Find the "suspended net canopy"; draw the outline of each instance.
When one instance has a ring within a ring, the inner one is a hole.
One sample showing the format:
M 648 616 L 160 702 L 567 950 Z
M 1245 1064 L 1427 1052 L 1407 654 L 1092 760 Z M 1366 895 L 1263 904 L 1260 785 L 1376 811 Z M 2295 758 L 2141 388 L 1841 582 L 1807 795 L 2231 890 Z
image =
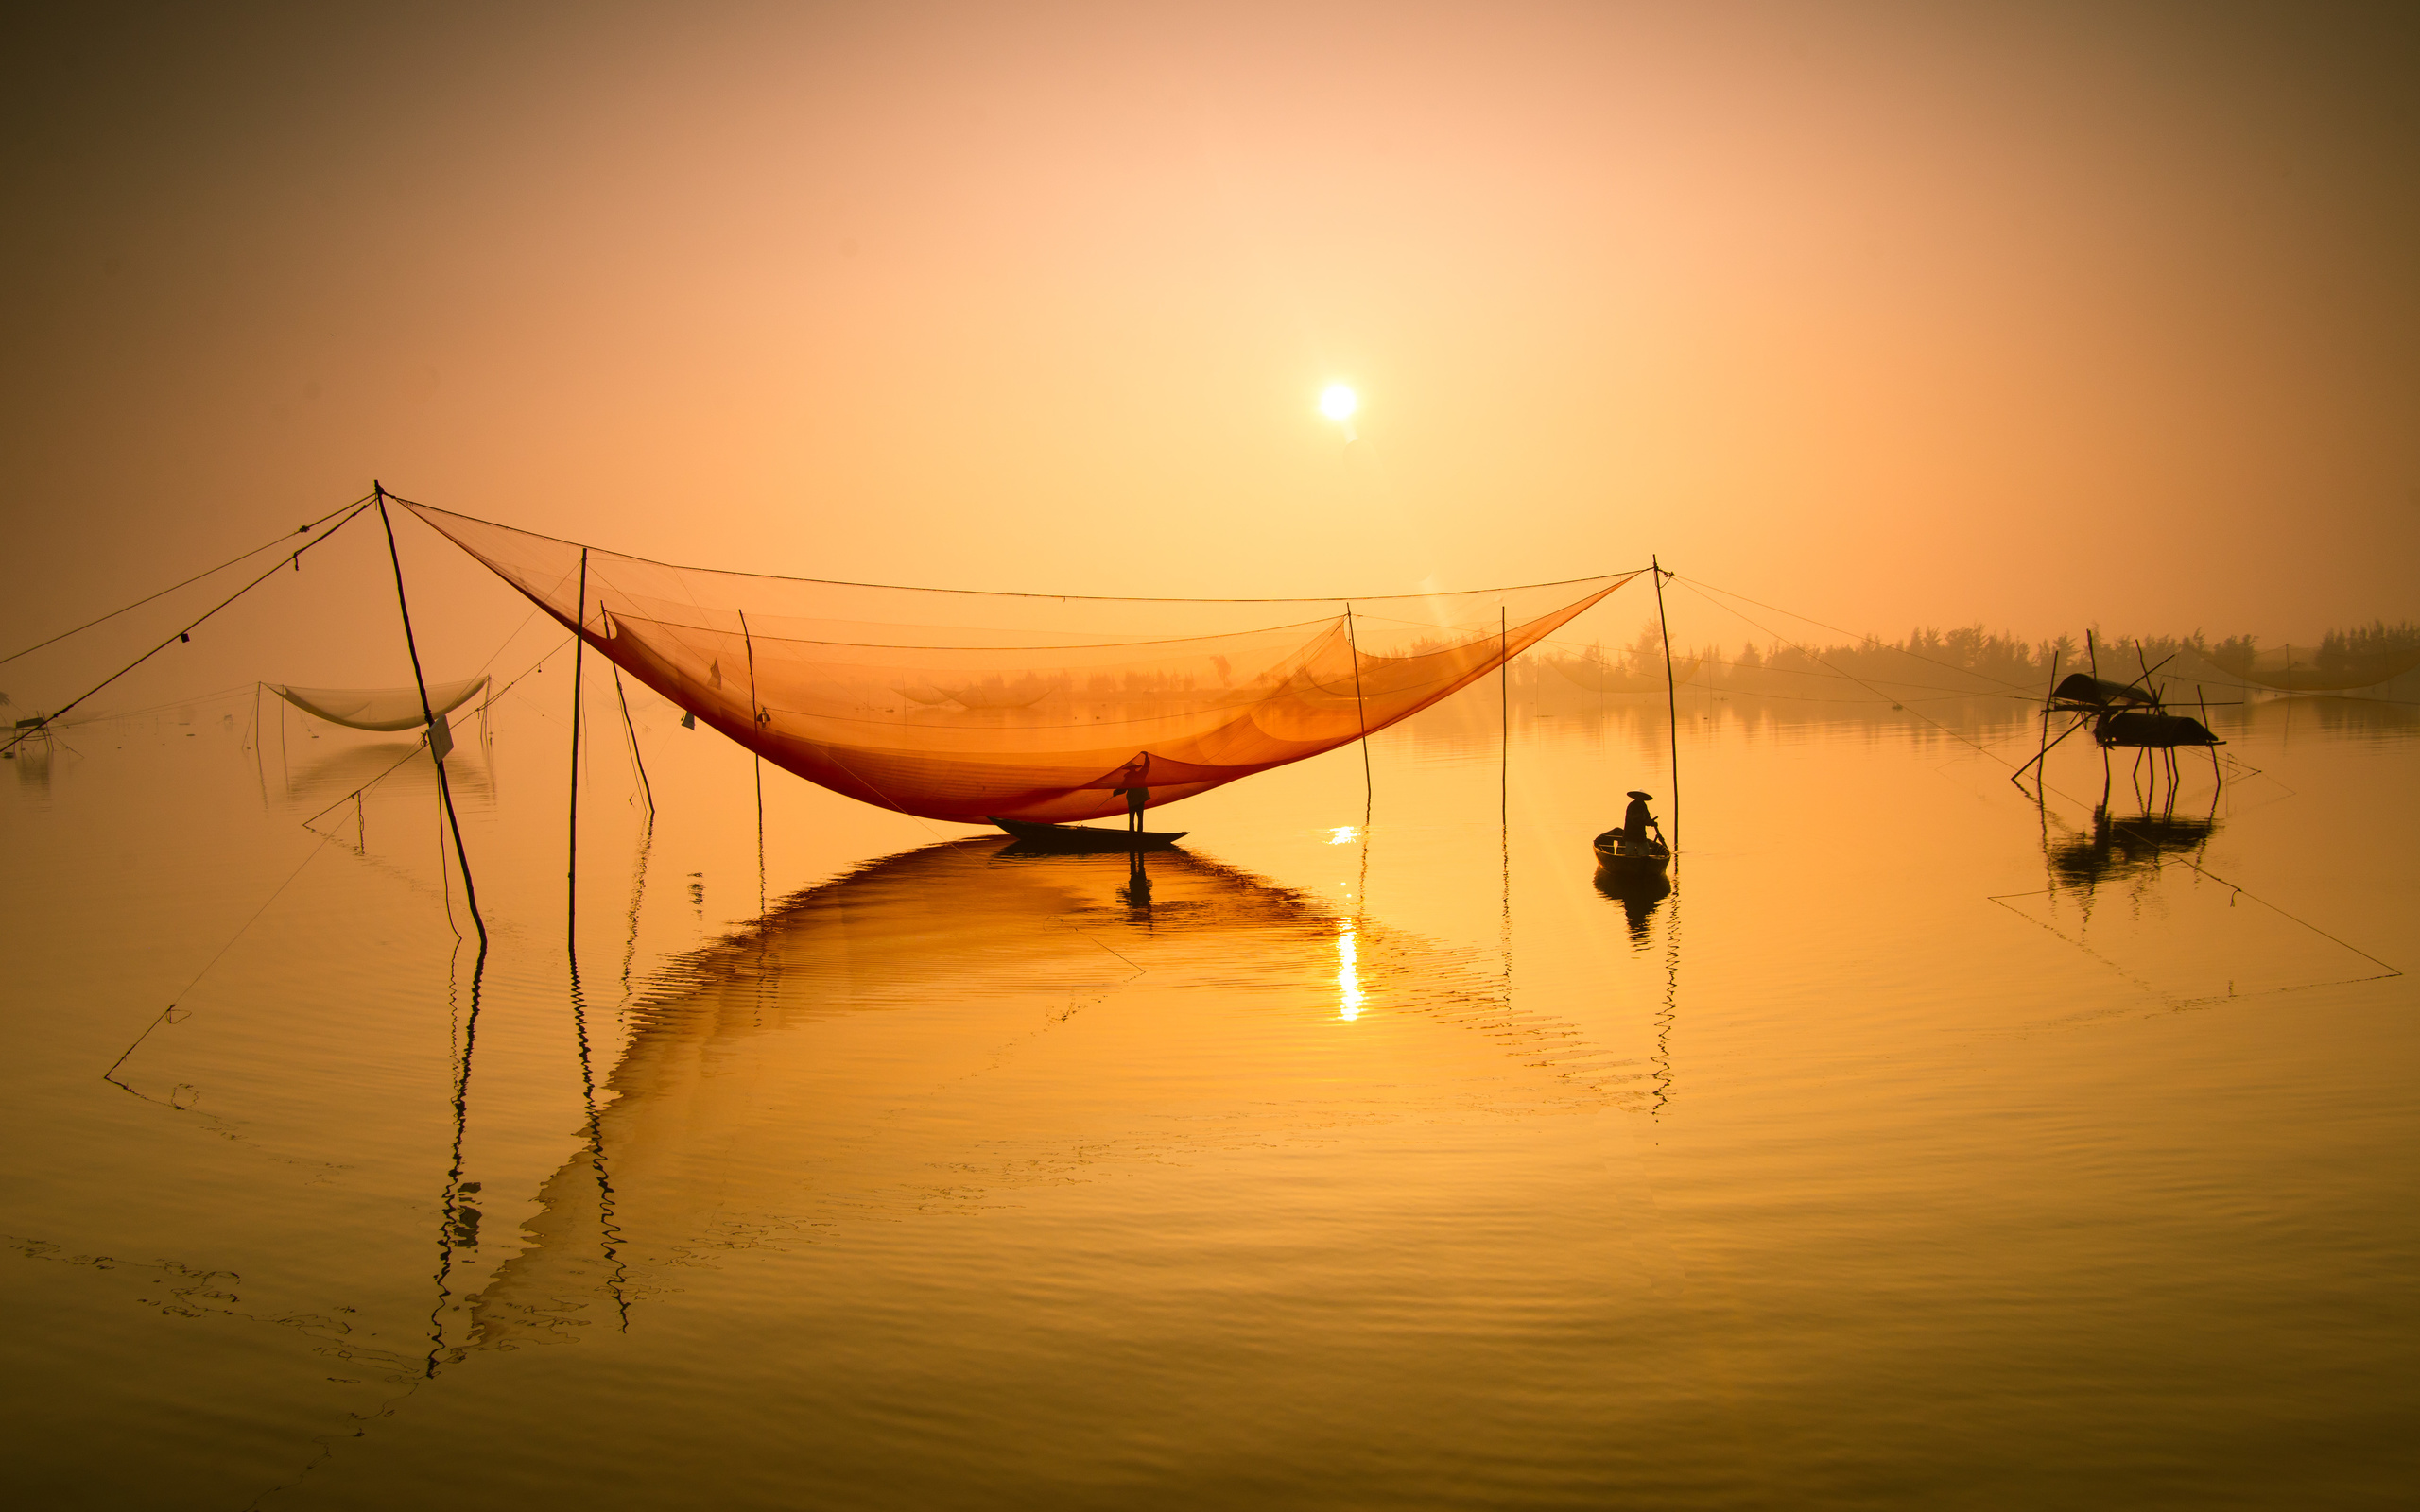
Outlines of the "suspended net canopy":
M 1205 600 L 1130 599 L 905 589 L 678 567 L 564 541 L 419 505 L 406 506 L 637 679 L 776 765 L 856 799 L 932 819 L 981 823 L 994 816 L 1057 823 L 1125 812 L 1123 790 L 1141 785 L 1156 806 L 1341 746 L 1407 717 L 1479 679 L 1637 576 L 1636 572 L 1513 589 L 1362 599 Z
M 307 688 L 270 684 L 271 690 L 289 703 L 323 720 L 356 730 L 389 731 L 417 729 L 425 724 L 422 690 L 416 686 L 383 689 L 339 689 Z M 485 675 L 458 681 L 428 684 L 426 713 L 441 716 L 468 701 L 489 683 Z

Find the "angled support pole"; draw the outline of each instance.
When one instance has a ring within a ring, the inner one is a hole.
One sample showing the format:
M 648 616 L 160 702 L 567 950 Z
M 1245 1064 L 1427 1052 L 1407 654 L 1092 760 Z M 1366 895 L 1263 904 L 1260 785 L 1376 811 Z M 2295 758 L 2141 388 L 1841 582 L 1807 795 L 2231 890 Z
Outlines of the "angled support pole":
M 2057 737 L 2047 742 L 2037 755 L 2012 774 L 2011 781 L 2015 783 L 2027 770 L 2037 767 L 2042 764 L 2049 750 L 2090 722 L 2093 716 L 2082 713 L 2069 727 Z
M 1659 631 L 1662 641 L 1668 685 L 1668 716 L 1674 823 L 1669 849 L 1676 858 L 1681 851 L 1681 789 L 1677 749 L 1677 702 L 1663 592 L 1664 579 L 1667 576 L 1656 557 L 1651 556 L 1651 567 L 1656 593 Z
M 424 711 L 424 726 L 432 753 L 438 782 L 465 888 L 466 898 L 479 936 L 483 960 L 489 937 L 475 898 L 475 886 L 450 791 L 445 758 L 451 744 L 450 735 L 441 735 L 437 718 L 431 707 L 410 622 L 400 561 L 382 484 L 373 479 L 373 492 L 390 553 L 404 630 Z

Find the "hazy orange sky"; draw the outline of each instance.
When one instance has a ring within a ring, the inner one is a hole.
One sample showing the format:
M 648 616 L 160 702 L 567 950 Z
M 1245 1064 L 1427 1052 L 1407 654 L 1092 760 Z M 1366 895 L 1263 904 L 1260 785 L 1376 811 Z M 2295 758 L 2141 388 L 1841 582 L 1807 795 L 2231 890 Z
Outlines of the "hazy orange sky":
M 2308 637 L 2326 625 L 2420 614 L 2420 26 L 2411 7 L 2028 4 L 1523 5 L 75 8 L 13 33 L 8 90 L 5 651 L 365 492 L 370 479 L 442 507 L 675 561 L 938 586 L 1175 594 L 1361 593 L 1525 581 L 1666 562 L 1858 629 L 1982 621 L 2029 634 L 2104 627 Z M 241 676 L 342 679 L 355 635 L 392 635 L 366 547 L 247 622 L 247 635 L 322 615 L 310 655 L 251 649 Z M 439 574 L 440 548 L 407 521 L 445 653 L 484 651 L 521 613 L 492 580 Z M 1314 407 L 1334 379 L 1363 396 L 1355 444 Z

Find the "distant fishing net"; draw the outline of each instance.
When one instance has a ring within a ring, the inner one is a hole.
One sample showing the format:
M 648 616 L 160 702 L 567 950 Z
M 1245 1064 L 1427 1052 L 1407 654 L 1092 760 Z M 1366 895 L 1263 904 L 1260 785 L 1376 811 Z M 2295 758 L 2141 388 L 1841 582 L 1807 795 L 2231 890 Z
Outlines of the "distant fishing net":
M 2410 639 L 2408 627 L 2398 636 L 2385 630 L 2332 633 L 2319 647 L 2286 644 L 2256 651 L 2249 644 L 2230 644 L 2204 651 L 2204 658 L 2221 670 L 2246 681 L 2285 692 L 2348 691 L 2375 686 L 2420 668 L 2420 647 L 2394 643 Z
M 424 693 L 419 686 L 386 689 L 325 689 L 269 684 L 270 690 L 292 705 L 324 720 L 354 729 L 373 731 L 393 731 L 420 729 L 431 715 L 443 715 L 466 703 L 489 683 L 485 675 L 454 682 L 431 682 Z
M 1168 600 L 1094 598 L 890 588 L 672 567 L 411 504 L 414 511 L 641 681 L 772 764 L 853 799 L 932 819 L 979 823 L 992 816 L 1063 822 L 1124 812 L 1118 789 L 1144 784 L 1154 806 L 1332 749 L 1417 713 L 1491 672 L 1637 576 L 1636 572 L 1520 588 L 1354 600 Z

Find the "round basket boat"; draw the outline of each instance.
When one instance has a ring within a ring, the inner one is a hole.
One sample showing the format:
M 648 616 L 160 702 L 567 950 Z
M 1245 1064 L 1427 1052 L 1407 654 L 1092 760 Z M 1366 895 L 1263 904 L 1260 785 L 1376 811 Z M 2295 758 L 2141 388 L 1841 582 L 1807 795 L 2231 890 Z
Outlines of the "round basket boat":
M 1668 866 L 1672 852 L 1662 840 L 1651 837 L 1634 841 L 1617 828 L 1599 835 L 1594 842 L 1594 850 L 1599 868 L 1613 877 L 1644 877 L 1663 874 Z

